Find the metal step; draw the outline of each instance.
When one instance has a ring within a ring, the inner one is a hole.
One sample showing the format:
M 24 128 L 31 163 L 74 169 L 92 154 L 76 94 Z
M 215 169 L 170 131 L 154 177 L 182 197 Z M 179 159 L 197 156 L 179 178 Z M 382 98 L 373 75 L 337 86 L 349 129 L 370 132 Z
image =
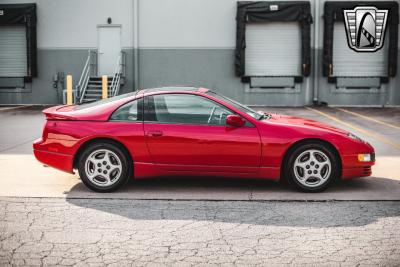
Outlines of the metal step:
M 91 83 L 102 84 L 102 80 L 89 80 L 88 83 Z M 112 80 L 109 80 L 106 82 L 111 83 L 112 83 Z
M 92 88 L 88 88 L 87 87 L 86 92 L 100 92 L 101 94 L 102 90 L 100 87 L 100 89 Z M 111 92 L 113 90 L 109 89 L 108 88 L 108 92 Z
M 102 84 L 102 80 L 93 80 L 89 79 L 88 83 L 93 83 Z M 107 82 L 108 83 L 112 83 L 112 79 L 108 79 Z
M 102 96 L 102 94 L 98 94 L 94 93 L 96 94 L 90 93 L 89 94 L 85 94 L 84 98 L 90 97 L 88 98 L 101 98 Z
M 91 76 L 90 79 L 97 80 L 101 80 L 102 78 L 102 76 Z M 111 74 L 109 77 L 108 75 L 108 78 L 113 77 Z
M 102 85 L 100 84 L 88 84 L 87 87 L 100 88 L 102 88 Z M 110 84 L 107 86 L 109 87 L 112 85 Z
M 85 95 L 89 94 L 102 95 L 102 92 L 94 91 L 87 91 L 86 90 Z

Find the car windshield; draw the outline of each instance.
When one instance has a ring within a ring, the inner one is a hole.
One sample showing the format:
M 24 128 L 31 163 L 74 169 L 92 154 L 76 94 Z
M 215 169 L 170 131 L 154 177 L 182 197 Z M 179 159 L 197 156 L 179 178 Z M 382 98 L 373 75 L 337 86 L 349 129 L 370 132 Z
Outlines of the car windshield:
M 248 107 L 233 100 L 229 98 L 218 94 L 212 91 L 208 91 L 207 94 L 211 95 L 216 98 L 221 100 L 233 106 L 239 110 L 254 118 L 258 120 L 260 120 L 265 117 L 264 116 L 264 115 L 259 113 Z
M 109 98 L 97 101 L 84 103 L 77 106 L 75 110 L 80 110 L 89 108 L 104 104 L 114 101 L 122 99 L 126 97 L 130 97 L 135 95 L 137 93 L 135 92 L 131 92 L 125 94 L 119 95 Z

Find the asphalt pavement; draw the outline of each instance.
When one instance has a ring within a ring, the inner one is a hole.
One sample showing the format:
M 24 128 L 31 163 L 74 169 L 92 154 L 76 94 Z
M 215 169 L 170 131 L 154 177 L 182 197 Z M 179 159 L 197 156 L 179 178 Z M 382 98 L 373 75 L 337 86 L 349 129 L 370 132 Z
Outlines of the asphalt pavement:
M 144 200 L 33 198 L 0 198 L 1 234 L 0 266 L 14 265 L 75 266 L 253 266 L 400 266 L 400 210 L 398 202 L 263 202 L 237 201 L 169 201 Z

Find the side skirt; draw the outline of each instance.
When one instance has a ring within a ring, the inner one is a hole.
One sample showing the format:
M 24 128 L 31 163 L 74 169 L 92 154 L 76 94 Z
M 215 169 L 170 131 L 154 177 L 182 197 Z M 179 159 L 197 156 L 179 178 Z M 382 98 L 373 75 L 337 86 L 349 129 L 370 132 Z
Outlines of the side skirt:
M 279 180 L 280 176 L 280 168 L 272 167 L 263 167 L 259 168 L 255 167 L 240 167 L 218 166 L 196 166 L 168 165 L 148 163 L 138 162 L 134 162 L 134 179 L 141 179 L 160 176 L 209 176 L 226 177 L 249 178 L 259 178 L 271 180 Z

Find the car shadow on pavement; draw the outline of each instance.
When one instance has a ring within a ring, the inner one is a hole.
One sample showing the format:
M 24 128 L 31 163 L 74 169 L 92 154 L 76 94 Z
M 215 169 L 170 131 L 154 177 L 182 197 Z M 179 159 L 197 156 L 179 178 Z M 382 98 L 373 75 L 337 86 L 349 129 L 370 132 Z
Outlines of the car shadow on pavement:
M 300 193 L 289 189 L 279 183 L 269 181 L 208 178 L 189 178 L 164 178 L 129 182 L 126 186 L 117 192 L 104 194 L 89 191 L 82 183 L 75 185 L 67 195 L 67 202 L 77 206 L 125 217 L 134 220 L 174 220 L 207 221 L 238 224 L 286 226 L 321 228 L 330 227 L 350 227 L 367 225 L 376 222 L 381 218 L 392 217 L 400 217 L 400 206 L 398 201 L 372 201 L 377 199 L 357 199 L 357 194 L 371 188 L 368 181 L 361 179 L 350 181 L 341 181 L 336 183 L 324 193 L 314 194 Z M 361 201 L 334 201 L 350 195 L 355 196 L 353 200 L 363 200 Z M 384 178 L 373 178 L 379 180 Z M 390 182 L 400 182 L 391 180 Z

